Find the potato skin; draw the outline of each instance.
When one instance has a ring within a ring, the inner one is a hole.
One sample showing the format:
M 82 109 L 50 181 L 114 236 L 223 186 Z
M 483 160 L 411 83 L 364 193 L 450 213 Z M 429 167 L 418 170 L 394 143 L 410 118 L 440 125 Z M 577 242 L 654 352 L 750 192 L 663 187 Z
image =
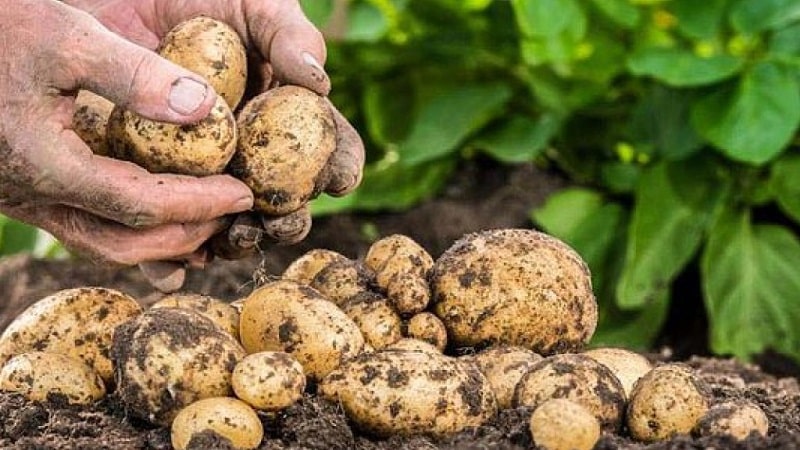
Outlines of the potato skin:
M 427 306 L 431 298 L 430 287 L 427 282 L 428 273 L 432 269 L 434 261 L 427 251 L 406 235 L 395 234 L 383 238 L 373 243 L 370 247 L 364 261 L 365 265 L 376 273 L 376 282 L 384 291 L 399 313 L 404 314 L 413 314 L 423 311 Z
M 494 392 L 498 402 L 498 406 L 502 409 L 511 408 L 516 386 L 531 367 L 542 360 L 542 356 L 522 347 L 497 346 L 481 351 L 470 358 L 487 378 Z
M 282 274 L 282 277 L 291 280 L 310 285 L 315 276 L 323 269 L 333 262 L 347 261 L 348 258 L 337 252 L 326 249 L 313 249 L 300 256 L 287 267 Z
M 362 293 L 369 292 L 374 284 L 374 273 L 364 265 L 357 261 L 347 259 L 343 261 L 336 261 L 332 262 L 317 272 L 309 285 L 320 292 L 328 299 L 338 306 L 342 306 L 352 298 L 357 296 Z
M 358 426 L 371 433 L 380 436 L 426 433 L 440 436 L 460 431 L 468 427 L 479 426 L 494 416 L 497 411 L 496 401 L 487 381 L 476 366 L 437 354 L 428 352 L 387 350 L 374 353 L 367 353 L 347 362 L 324 378 L 319 387 L 320 396 L 340 402 L 346 413 Z
M 693 430 L 698 436 L 729 435 L 740 441 L 745 439 L 752 433 L 764 437 L 768 434 L 769 421 L 763 410 L 755 403 L 745 400 L 725 402 L 712 406 L 701 419 Z
M 32 401 L 46 401 L 54 396 L 59 396 L 67 400 L 69 404 L 89 405 L 101 399 L 106 394 L 105 386 L 99 375 L 90 367 L 81 360 L 61 354 L 41 352 L 30 352 L 17 355 L 7 362 L 0 371 L 0 390 L 21 393 L 28 399 Z
M 581 405 L 565 399 L 550 399 L 534 410 L 530 420 L 530 429 L 532 437 L 537 447 L 546 450 L 591 450 L 600 438 L 601 430 L 597 419 Z
M 406 324 L 406 335 L 409 337 L 422 340 L 435 346 L 440 352 L 444 352 L 447 345 L 447 331 L 443 323 L 435 314 L 428 312 L 421 312 L 411 317 Z
M 84 141 L 94 154 L 101 156 L 109 155 L 107 135 L 107 126 L 109 118 L 114 107 L 112 102 L 90 91 L 81 90 L 76 97 L 75 102 L 75 109 L 72 120 L 72 127 L 76 134 Z
M 588 356 L 609 368 L 620 381 L 625 391 L 626 398 L 630 397 L 633 387 L 638 380 L 652 369 L 652 364 L 643 356 L 627 349 L 606 347 L 591 349 L 583 352 L 584 355 Z
M 189 405 L 180 411 L 171 425 L 171 443 L 176 450 L 184 450 L 188 448 L 192 438 L 196 434 L 203 432 L 211 431 L 227 439 L 235 448 L 244 450 L 257 448 L 263 438 L 263 426 L 257 414 L 250 406 L 238 399 L 226 397 L 213 397 L 200 400 Z
M 593 294 L 589 269 L 578 254 L 561 241 L 542 233 L 525 229 L 502 229 L 470 234 L 457 241 L 435 263 L 432 279 L 436 313 L 447 327 L 450 339 L 456 346 L 469 346 L 487 342 L 525 347 L 544 355 L 577 350 L 590 340 L 597 324 L 597 305 Z
M 166 295 L 149 307 L 152 309 L 171 307 L 189 309 L 197 312 L 209 319 L 222 329 L 230 334 L 238 341 L 239 313 L 235 307 L 211 296 L 201 294 L 184 292 L 179 292 Z
M 327 182 L 317 178 L 336 146 L 336 131 L 330 108 L 322 97 L 305 88 L 287 85 L 269 90 L 255 97 L 247 103 L 239 114 L 237 123 L 239 136 L 237 150 L 230 164 L 230 172 L 253 190 L 255 197 L 255 209 L 269 215 L 283 215 L 296 211 L 321 192 Z
M 358 326 L 367 343 L 376 350 L 380 350 L 396 342 L 402 338 L 402 320 L 383 296 L 367 291 L 358 294 L 342 305 L 342 309 Z
M 116 326 L 140 314 L 142 309 L 135 299 L 119 291 L 97 287 L 83 287 L 63 290 L 41 299 L 29 307 L 12 322 L 0 336 L 0 364 L 4 363 L 14 355 L 29 352 L 34 350 L 67 355 L 83 361 L 95 370 L 107 384 L 113 380 L 113 366 L 109 355 L 112 343 L 112 334 Z
M 301 364 L 289 354 L 284 352 L 259 352 L 248 355 L 239 362 L 234 369 L 232 377 L 232 385 L 236 396 L 256 409 L 267 411 L 278 411 L 286 408 L 297 402 L 302 396 L 306 386 L 306 378 Z

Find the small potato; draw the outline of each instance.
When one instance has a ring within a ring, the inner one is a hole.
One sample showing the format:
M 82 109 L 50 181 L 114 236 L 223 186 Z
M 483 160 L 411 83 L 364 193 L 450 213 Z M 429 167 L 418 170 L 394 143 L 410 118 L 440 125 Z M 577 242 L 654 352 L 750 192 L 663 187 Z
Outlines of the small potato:
M 632 351 L 620 348 L 596 348 L 582 352 L 584 355 L 588 356 L 609 368 L 622 384 L 625 392 L 626 398 L 629 398 L 634 385 L 638 380 L 652 369 L 652 365 L 644 356 Z
M 151 309 L 166 307 L 171 307 L 188 309 L 193 310 L 208 318 L 222 329 L 230 334 L 238 340 L 239 336 L 238 330 L 239 324 L 239 313 L 234 306 L 207 295 L 192 293 L 174 293 L 165 296 L 155 303 L 150 306 Z
M 0 371 L 0 390 L 4 391 L 21 393 L 30 401 L 45 401 L 60 397 L 66 399 L 69 404 L 89 405 L 101 399 L 105 394 L 105 385 L 98 374 L 81 360 L 60 354 L 41 352 L 30 352 L 17 355 L 7 362 Z
M 114 107 L 113 103 L 106 99 L 89 91 L 81 90 L 76 97 L 75 102 L 75 108 L 72 120 L 72 127 L 75 132 L 88 146 L 95 155 L 106 156 L 109 154 L 107 136 L 107 124 L 111 113 Z
M 265 351 L 283 351 L 289 353 L 302 364 L 306 376 L 313 380 L 319 380 L 340 365 L 344 361 L 361 353 L 365 342 L 359 328 L 344 312 L 314 289 L 290 280 L 280 280 L 265 284 L 250 294 L 245 301 L 240 318 L 240 336 L 245 349 L 250 353 Z
M 172 446 L 177 450 L 186 450 L 193 436 L 200 433 L 211 431 L 228 440 L 234 448 L 245 450 L 254 449 L 260 445 L 264 433 L 263 426 L 257 414 L 250 406 L 238 399 L 226 397 L 213 397 L 196 401 L 182 409 L 175 418 L 171 425 L 171 438 Z
M 601 431 L 600 425 L 594 415 L 578 404 L 566 399 L 551 399 L 542 404 L 533 412 L 530 422 L 530 432 L 537 447 L 546 450 L 592 450 L 600 437 Z
M 379 240 L 372 244 L 365 258 L 365 265 L 375 272 L 377 284 L 386 291 L 387 296 L 401 314 L 412 314 L 423 311 L 429 303 L 431 294 L 427 279 L 428 274 L 433 266 L 433 260 L 426 250 L 410 238 L 403 235 L 395 234 Z
M 427 312 L 421 312 L 413 316 L 408 322 L 406 326 L 406 336 L 427 342 L 435 346 L 440 352 L 444 351 L 447 345 L 447 331 L 441 320 L 434 314 Z
M 476 354 L 471 358 L 478 366 L 489 382 L 494 392 L 498 402 L 498 406 L 502 409 L 511 408 L 515 389 L 521 379 L 533 365 L 542 360 L 542 356 L 522 347 L 494 346 Z
M 731 436 L 738 440 L 743 440 L 754 433 L 762 437 L 766 437 L 769 427 L 769 421 L 765 413 L 758 405 L 746 400 L 723 402 L 711 407 L 701 419 L 695 428 L 695 433 L 700 436 L 725 435 Z
M 238 147 L 230 166 L 230 172 L 253 190 L 255 197 L 255 209 L 269 215 L 282 215 L 298 210 L 321 192 L 328 182 L 320 178 L 320 173 L 336 146 L 336 130 L 331 108 L 323 97 L 305 88 L 287 85 L 266 91 L 248 102 L 241 111 L 237 120 L 239 134 Z
M 468 235 L 456 242 L 435 263 L 432 278 L 436 313 L 447 327 L 450 340 L 457 346 L 469 346 L 487 342 L 526 347 L 542 355 L 578 350 L 592 337 L 597 323 L 597 305 L 593 294 L 589 269 L 577 253 L 561 241 L 542 233 L 525 229 L 504 229 L 487 231 Z
M 708 396 L 709 392 L 704 382 L 687 366 L 680 364 L 665 364 L 652 370 L 637 382 L 630 396 L 627 414 L 627 424 L 632 437 L 641 441 L 650 442 L 667 439 L 677 434 L 689 434 L 709 408 Z
M 372 271 L 359 262 L 351 260 L 333 262 L 321 269 L 314 277 L 310 284 L 310 286 L 317 290 L 336 305 L 341 306 L 352 298 L 362 293 L 370 290 L 370 286 L 374 283 L 374 275 Z
M 232 395 L 231 374 L 237 362 L 245 356 L 245 351 L 233 337 L 204 316 L 192 310 L 164 307 L 147 311 L 138 317 L 119 326 L 115 331 L 111 355 L 116 369 L 117 394 L 129 411 L 134 415 L 160 425 L 168 425 L 180 409 L 202 398 Z
M 342 306 L 342 310 L 357 324 L 367 342 L 376 350 L 380 350 L 394 343 L 402 338 L 402 320 L 383 296 L 370 292 L 363 292 L 353 297 Z
M 612 432 L 618 430 L 622 422 L 625 406 L 624 391 L 621 384 L 607 367 L 586 356 L 578 354 L 561 354 L 546 358 L 534 364 L 522 377 L 517 385 L 512 402 L 514 406 L 531 406 L 535 408 L 554 398 L 564 398 L 582 406 L 596 417 L 605 431 Z
M 236 396 L 256 409 L 267 411 L 278 411 L 286 408 L 297 402 L 302 396 L 306 386 L 306 380 L 302 365 L 289 354 L 282 352 L 261 352 L 248 355 L 237 364 L 232 375 L 232 385 Z
M 348 258 L 337 252 L 325 249 L 313 249 L 304 254 L 290 264 L 283 272 L 282 277 L 287 279 L 296 281 L 305 284 L 310 284 L 316 275 L 323 269 L 330 264 L 336 262 L 348 261 Z
M 497 410 L 496 401 L 487 381 L 474 365 L 427 352 L 405 351 L 380 351 L 375 353 L 363 354 L 347 362 L 324 378 L 319 387 L 319 392 L 322 397 L 339 402 L 350 419 L 363 429 L 380 436 L 428 433 L 439 436 L 457 432 L 469 427 L 477 427 L 493 417 Z
M 140 314 L 142 309 L 135 299 L 119 291 L 96 287 L 88 287 L 62 290 L 40 300 L 29 307 L 12 322 L 0 336 L 0 365 L 15 355 L 33 351 L 41 351 L 66 355 L 82 360 L 96 371 L 107 384 L 113 380 L 113 367 L 109 354 L 112 342 L 112 334 L 116 326 Z

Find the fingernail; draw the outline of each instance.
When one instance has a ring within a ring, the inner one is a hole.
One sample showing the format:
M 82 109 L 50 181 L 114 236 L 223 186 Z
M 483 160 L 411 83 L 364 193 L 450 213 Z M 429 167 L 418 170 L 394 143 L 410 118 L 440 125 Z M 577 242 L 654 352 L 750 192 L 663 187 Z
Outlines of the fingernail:
M 194 113 L 204 101 L 208 92 L 207 86 L 193 79 L 186 77 L 182 77 L 173 82 L 168 101 L 171 109 L 182 115 L 188 115 Z
M 238 212 L 249 210 L 253 207 L 253 203 L 254 199 L 250 196 L 241 198 L 234 203 L 234 209 Z
M 321 82 L 327 80 L 328 77 L 323 67 L 315 57 L 311 53 L 307 52 L 302 52 L 302 58 L 305 64 L 312 68 L 312 76 L 316 81 Z

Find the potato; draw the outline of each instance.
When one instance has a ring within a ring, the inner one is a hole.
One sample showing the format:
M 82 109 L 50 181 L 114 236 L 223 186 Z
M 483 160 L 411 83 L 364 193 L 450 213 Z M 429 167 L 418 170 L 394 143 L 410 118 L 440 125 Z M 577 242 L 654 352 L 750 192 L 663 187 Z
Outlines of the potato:
M 157 51 L 163 57 L 203 77 L 225 101 L 231 109 L 235 109 L 244 94 L 247 76 L 247 60 L 245 47 L 237 32 L 225 23 L 206 17 L 195 17 L 179 24 L 169 31 L 161 41 Z
M 171 425 L 171 442 L 173 447 L 178 450 L 186 450 L 193 437 L 199 433 L 211 431 L 228 440 L 232 446 L 238 449 L 256 449 L 260 444 L 264 433 L 263 426 L 257 414 L 250 406 L 238 399 L 226 397 L 213 397 L 196 401 L 180 411 Z
M 89 405 L 101 399 L 105 394 L 105 386 L 99 375 L 90 367 L 81 360 L 61 354 L 41 352 L 30 352 L 17 355 L 10 359 L 0 370 L 0 391 L 15 392 L 22 394 L 30 401 L 42 401 L 62 398 L 71 404 Z
M 149 307 L 152 308 L 173 307 L 194 310 L 209 319 L 222 329 L 230 334 L 238 340 L 239 336 L 238 330 L 239 324 L 239 313 L 234 306 L 207 295 L 192 293 L 174 293 L 165 296 Z
M 479 426 L 494 416 L 497 410 L 496 400 L 486 380 L 476 366 L 427 352 L 405 351 L 380 351 L 375 353 L 363 354 L 347 362 L 324 378 L 319 387 L 319 394 L 325 398 L 339 402 L 350 419 L 363 429 L 380 436 L 428 433 L 439 436 L 458 432 L 468 427 Z
M 202 398 L 232 395 L 231 374 L 237 362 L 245 356 L 244 350 L 234 338 L 203 315 L 192 310 L 165 307 L 151 310 L 117 327 L 113 337 L 112 356 L 116 369 L 117 395 L 132 414 L 160 425 L 168 425 L 180 409 Z
M 75 132 L 88 146 L 94 154 L 102 156 L 108 156 L 107 126 L 110 115 L 115 105 L 112 102 L 90 91 L 81 90 L 76 97 L 75 102 L 75 108 L 72 119 L 72 127 Z
M 435 356 L 444 356 L 438 348 L 428 342 L 413 338 L 403 338 L 386 347 L 384 350 L 391 351 L 407 351 L 428 353 Z
M 582 406 L 569 400 L 563 399 L 552 399 L 545 402 L 534 411 L 530 420 L 530 432 L 537 447 L 546 450 L 592 450 L 600 437 L 601 430 L 600 425 L 595 417 Z
M 347 259 L 343 261 L 336 261 L 329 264 L 320 270 L 314 277 L 309 285 L 321 293 L 328 299 L 340 307 L 342 305 L 352 298 L 362 293 L 370 290 L 370 286 L 374 284 L 374 275 L 372 271 L 359 262 Z
M 276 411 L 284 409 L 296 403 L 302 396 L 306 386 L 306 380 L 302 365 L 289 354 L 282 352 L 261 352 L 248 355 L 237 364 L 232 375 L 232 385 L 236 396 L 256 409 L 267 411 Z
M 305 284 L 310 284 L 319 271 L 320 271 L 333 262 L 348 261 L 348 258 L 335 251 L 324 249 L 313 249 L 304 254 L 291 263 L 284 271 L 282 275 L 284 278 L 296 281 Z
M 651 363 L 643 356 L 632 351 L 620 348 L 597 348 L 589 350 L 583 352 L 584 355 L 588 356 L 609 368 L 612 372 L 622 384 L 625 392 L 626 398 L 629 398 L 634 385 L 638 380 L 652 369 Z
M 577 350 L 590 340 L 597 324 L 597 306 L 592 290 L 590 272 L 580 256 L 564 243 L 543 233 L 524 229 L 503 229 L 471 234 L 459 240 L 436 261 L 432 277 L 436 313 L 447 327 L 449 337 L 456 346 L 470 346 L 488 342 L 525 347 L 544 355 Z
M 700 420 L 693 431 L 700 436 L 729 435 L 738 440 L 743 440 L 754 433 L 762 437 L 767 435 L 769 427 L 769 421 L 765 413 L 758 405 L 746 400 L 725 402 L 712 406 Z
M 378 294 L 365 291 L 353 297 L 342 306 L 342 310 L 354 321 L 359 328 L 367 343 L 375 349 L 380 350 L 394 343 L 403 337 L 402 332 L 403 323 L 399 316 L 384 297 Z
M 253 292 L 246 298 L 240 318 L 240 336 L 245 349 L 250 353 L 265 351 L 283 351 L 292 355 L 302 364 L 306 376 L 313 380 L 319 380 L 346 360 L 358 355 L 364 347 L 364 339 L 356 324 L 342 311 L 314 289 L 290 280 L 281 280 L 268 283 Z
M 709 392 L 704 382 L 687 366 L 680 364 L 666 364 L 653 369 L 636 383 L 629 399 L 627 414 L 627 423 L 631 436 L 638 440 L 649 442 L 667 439 L 676 434 L 688 434 L 708 410 L 709 406 L 708 398 Z
M 410 238 L 401 234 L 396 234 L 380 239 L 372 244 L 365 258 L 365 265 L 375 272 L 377 284 L 386 291 L 387 296 L 400 314 L 412 314 L 423 311 L 429 303 L 431 294 L 427 279 L 428 274 L 433 266 L 433 260 L 426 250 Z
M 118 325 L 140 314 L 142 309 L 135 299 L 119 291 L 96 287 L 87 287 L 62 290 L 40 300 L 29 307 L 8 326 L 0 337 L 0 365 L 15 355 L 32 351 L 41 351 L 66 355 L 82 360 L 96 371 L 107 384 L 113 380 L 113 366 L 109 355 L 111 347 L 113 330 Z
M 237 150 L 230 164 L 231 173 L 250 187 L 255 194 L 255 208 L 268 215 L 283 215 L 298 210 L 321 191 L 328 182 L 319 175 L 336 146 L 336 130 L 331 110 L 324 98 L 305 88 L 287 85 L 266 91 L 248 102 L 239 114 L 237 123 L 239 136 Z
M 434 314 L 427 312 L 422 312 L 414 315 L 407 323 L 406 328 L 406 336 L 427 342 L 435 346 L 440 352 L 444 351 L 447 345 L 447 331 L 441 320 Z
M 498 402 L 498 406 L 503 409 L 511 408 L 515 389 L 524 374 L 535 364 L 542 360 L 542 356 L 522 347 L 497 346 L 481 351 L 470 358 L 486 377 L 494 392 Z
M 512 403 L 515 407 L 522 406 L 531 406 L 535 408 L 554 398 L 565 398 L 582 406 L 596 417 L 605 431 L 616 431 L 622 423 L 625 405 L 624 391 L 621 384 L 608 368 L 587 356 L 579 354 L 562 354 L 548 357 L 534 364 L 522 377 L 516 387 Z

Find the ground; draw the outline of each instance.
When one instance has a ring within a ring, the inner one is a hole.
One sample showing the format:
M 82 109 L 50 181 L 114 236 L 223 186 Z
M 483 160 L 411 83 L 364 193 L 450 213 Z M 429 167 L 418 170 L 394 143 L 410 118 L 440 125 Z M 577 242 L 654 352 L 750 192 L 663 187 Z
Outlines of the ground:
M 309 238 L 299 246 L 267 248 L 262 268 L 276 274 L 295 258 L 310 248 L 330 248 L 353 258 L 363 256 L 369 243 L 363 229 L 376 230 L 381 236 L 399 232 L 413 237 L 436 257 L 464 233 L 490 228 L 529 227 L 528 211 L 555 190 L 565 185 L 563 179 L 528 164 L 511 170 L 477 163 L 466 168 L 442 195 L 402 214 L 344 215 L 318 220 Z M 745 365 L 732 360 L 706 357 L 702 319 L 689 324 L 671 320 L 650 358 L 655 361 L 680 360 L 692 365 L 711 386 L 714 402 L 734 398 L 746 398 L 763 407 L 771 422 L 767 438 L 753 437 L 739 444 L 723 437 L 702 438 L 682 437 L 646 446 L 616 435 L 603 436 L 596 449 L 781 449 L 800 448 L 800 368 L 777 355 L 766 354 L 757 359 L 761 366 Z M 33 404 L 14 394 L 0 393 L 0 449 L 170 449 L 168 430 L 153 428 L 128 416 L 112 396 L 91 408 L 70 407 L 61 403 Z M 261 449 L 396 449 L 532 449 L 527 427 L 528 409 L 505 410 L 491 423 L 446 439 L 436 440 L 421 436 L 383 440 L 372 438 L 350 427 L 341 410 L 310 395 L 282 414 L 262 417 L 267 435 Z M 120 289 L 147 304 L 159 298 L 135 269 L 103 268 L 80 261 L 40 261 L 21 255 L 0 260 L 0 330 L 30 303 L 54 291 L 68 287 L 92 285 Z M 252 273 L 263 263 L 260 256 L 242 261 L 213 263 L 206 271 L 191 271 L 186 290 L 211 294 L 230 301 L 247 294 L 252 287 Z M 226 448 L 226 444 L 211 434 L 193 442 L 198 449 Z

